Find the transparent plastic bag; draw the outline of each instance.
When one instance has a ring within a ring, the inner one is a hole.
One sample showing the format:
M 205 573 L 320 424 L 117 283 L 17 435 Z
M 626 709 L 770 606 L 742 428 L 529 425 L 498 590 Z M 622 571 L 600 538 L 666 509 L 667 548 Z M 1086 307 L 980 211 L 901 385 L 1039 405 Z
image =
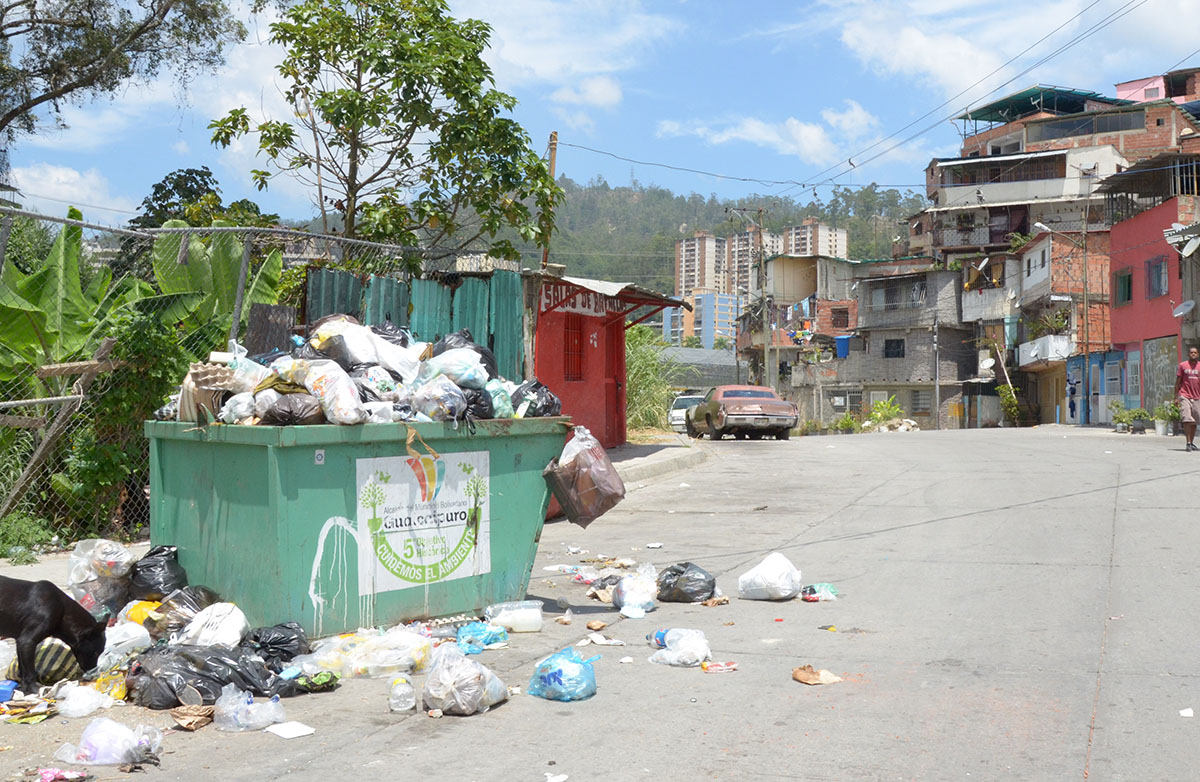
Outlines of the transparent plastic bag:
M 92 720 L 83 731 L 79 745 L 63 744 L 54 755 L 55 759 L 66 763 L 86 765 L 113 765 L 151 763 L 157 765 L 157 756 L 161 747 L 162 733 L 158 729 L 143 725 L 132 728 L 104 717 L 99 717 Z
M 625 496 L 624 484 L 603 447 L 585 427 L 575 427 L 572 439 L 567 442 L 559 458 L 552 461 L 543 472 L 543 476 L 571 522 L 585 527 L 620 502 Z
M 439 709 L 445 714 L 468 715 L 485 712 L 508 698 L 508 691 L 503 683 L 490 669 L 478 662 L 467 658 L 457 644 L 445 643 L 434 650 L 433 663 L 426 679 L 421 699 L 426 710 Z
M 711 649 L 703 631 L 681 628 L 668 630 L 665 634 L 664 647 L 654 652 L 648 660 L 652 663 L 683 667 L 694 667 L 711 658 Z
M 113 698 L 89 686 L 69 682 L 67 687 L 60 693 L 56 703 L 59 712 L 62 716 L 73 719 L 85 717 L 100 709 L 111 708 L 114 702 Z
M 234 603 L 220 602 L 208 606 L 199 611 L 189 623 L 179 632 L 173 635 L 168 643 L 172 645 L 218 646 L 237 647 L 250 631 L 249 623 L 243 612 Z
M 242 392 L 234 395 L 223 405 L 219 414 L 219 418 L 223 423 L 233 425 L 255 414 L 255 398 L 253 392 Z
M 359 366 L 349 374 L 359 389 L 360 400 L 365 403 L 376 402 L 394 402 L 399 399 L 398 386 L 390 373 L 379 365 Z
M 582 700 L 593 696 L 597 690 L 595 672 L 592 664 L 599 656 L 584 660 L 574 648 L 566 648 L 547 657 L 538 662 L 529 682 L 528 694 L 549 700 L 564 701 Z
M 241 690 L 233 683 L 224 685 L 216 702 L 213 717 L 214 724 L 218 730 L 233 732 L 258 731 L 277 723 L 286 721 L 285 710 L 277 695 L 265 700 L 256 702 L 252 694 Z
M 444 375 L 438 375 L 422 385 L 413 393 L 412 404 L 413 409 L 435 421 L 452 421 L 461 419 L 467 408 L 467 402 L 461 389 L 449 378 Z
M 445 375 L 459 387 L 479 390 L 484 388 L 489 379 L 480 354 L 473 350 L 465 348 L 453 348 L 424 361 L 417 379 L 417 385 L 420 386 L 439 375 Z
M 98 661 L 97 669 L 101 671 L 108 671 L 118 666 L 127 655 L 149 648 L 152 644 L 149 631 L 141 625 L 130 621 L 121 621 L 105 629 L 106 641 L 105 648 Z
M 804 586 L 801 591 L 802 601 L 809 602 L 833 601 L 838 599 L 838 590 L 834 585 L 826 582 L 822 582 Z
M 762 562 L 741 575 L 738 580 L 738 592 L 740 598 L 758 600 L 790 600 L 798 595 L 803 586 L 800 572 L 781 552 L 772 552 Z
M 392 402 L 380 401 L 373 402 L 364 402 L 363 407 L 368 414 L 367 423 L 391 423 L 394 419 L 394 408 Z
M 427 347 L 427 343 L 412 341 L 405 348 L 378 334 L 374 334 L 374 341 L 377 357 L 377 363 L 385 369 L 400 378 L 403 384 L 408 385 L 415 382 L 420 370 L 420 356 Z
M 72 587 L 99 577 L 114 578 L 123 578 L 128 576 L 135 559 L 129 549 L 117 542 L 104 539 L 88 539 L 77 542 L 68 561 L 68 585 Z
M 657 583 L 652 576 L 639 575 L 625 575 L 613 589 L 612 597 L 614 607 L 618 608 L 623 615 L 632 618 L 638 618 L 655 609 L 655 601 L 658 590 Z
M 228 364 L 234 373 L 233 390 L 238 393 L 252 393 L 264 381 L 270 378 L 274 373 L 271 369 L 241 355 Z
M 491 396 L 494 418 L 501 419 L 513 418 L 515 414 L 511 398 L 502 381 L 494 377 L 485 384 L 485 391 Z
M 543 602 L 539 600 L 528 600 L 524 601 L 512 601 L 490 605 L 485 610 L 485 615 L 489 623 L 501 626 L 512 632 L 538 632 L 542 629 L 544 621 L 543 614 Z
M 367 419 L 367 413 L 359 401 L 357 387 L 344 369 L 332 360 L 315 360 L 311 361 L 297 361 L 288 369 L 287 379 L 302 383 L 309 392 L 318 399 L 326 418 L 332 423 L 344 425 L 356 425 L 364 423 Z

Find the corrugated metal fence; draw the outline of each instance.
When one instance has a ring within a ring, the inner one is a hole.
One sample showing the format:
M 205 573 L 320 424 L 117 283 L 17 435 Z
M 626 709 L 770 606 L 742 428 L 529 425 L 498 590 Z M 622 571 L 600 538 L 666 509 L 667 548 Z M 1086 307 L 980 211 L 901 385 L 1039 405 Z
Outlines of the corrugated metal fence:
M 418 339 L 432 342 L 449 333 L 468 328 L 477 343 L 487 346 L 495 353 L 499 371 L 504 377 L 518 381 L 523 378 L 524 335 L 523 318 L 524 312 L 522 279 L 518 272 L 498 270 L 487 276 L 453 276 L 443 280 L 401 280 L 370 275 L 365 285 L 355 275 L 339 270 L 315 269 L 308 273 L 306 317 L 310 323 L 326 315 L 340 312 L 352 315 L 367 325 L 380 325 L 389 320 L 395 325 L 409 328 Z

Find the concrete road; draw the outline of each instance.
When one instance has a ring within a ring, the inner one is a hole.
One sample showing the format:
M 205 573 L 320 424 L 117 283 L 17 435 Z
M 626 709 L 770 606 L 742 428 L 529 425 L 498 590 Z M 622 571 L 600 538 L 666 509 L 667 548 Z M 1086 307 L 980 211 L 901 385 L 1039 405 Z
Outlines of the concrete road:
M 635 488 L 619 508 L 585 530 L 560 522 L 545 527 L 529 592 L 555 610 L 559 597 L 570 601 L 576 621 L 514 638 L 510 648 L 480 656 L 505 682 L 525 688 L 537 659 L 586 635 L 585 620 L 599 617 L 613 623 L 605 631 L 629 646 L 582 649 L 604 655 L 596 666 L 600 692 L 587 702 L 557 703 L 522 695 L 487 714 L 464 718 L 388 715 L 385 680 L 350 680 L 337 693 L 287 700 L 288 716 L 316 727 L 315 736 L 288 741 L 264 734 L 171 734 L 161 768 L 148 771 L 147 780 L 365 779 L 529 780 L 564 774 L 571 780 L 888 779 L 1150 780 L 1195 778 L 1200 761 L 1200 721 L 1179 716 L 1181 708 L 1200 708 L 1197 649 L 1200 530 L 1196 493 L 1200 454 L 1184 453 L 1182 439 L 1044 427 L 1036 429 L 809 437 L 783 442 L 724 441 L 703 444 L 715 453 L 702 466 Z M 586 600 L 584 588 L 542 567 L 581 559 L 565 553 L 568 545 L 665 565 L 690 559 L 714 572 L 723 591 L 735 597 L 737 576 L 774 549 L 803 569 L 805 582 L 829 581 L 842 591 L 842 600 L 826 603 L 733 601 L 720 608 L 665 603 L 643 620 L 620 620 L 610 608 Z M 738 661 L 738 672 L 716 675 L 649 664 L 644 635 L 659 627 L 692 627 L 706 631 L 717 659 Z M 59 742 L 77 740 L 87 720 L 57 720 L 35 726 L 0 725 L 0 769 L 48 765 Z M 791 670 L 802 664 L 831 670 L 845 681 L 815 688 L 792 681 Z M 171 724 L 165 714 L 128 707 L 108 715 L 128 723 Z M 104 779 L 123 776 L 111 769 L 95 769 Z

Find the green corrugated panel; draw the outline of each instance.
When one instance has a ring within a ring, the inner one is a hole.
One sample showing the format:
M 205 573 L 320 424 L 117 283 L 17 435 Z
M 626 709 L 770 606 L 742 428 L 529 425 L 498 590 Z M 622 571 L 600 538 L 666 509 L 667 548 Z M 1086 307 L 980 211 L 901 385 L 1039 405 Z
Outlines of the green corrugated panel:
M 411 293 L 412 311 L 409 325 L 414 336 L 423 341 L 434 341 L 453 330 L 451 326 L 451 293 L 449 289 L 438 282 L 430 280 L 413 280 L 411 284 Z
M 357 277 L 347 272 L 329 269 L 309 270 L 307 277 L 306 323 L 311 323 L 327 315 L 335 313 L 344 313 L 358 318 L 362 308 L 362 285 Z
M 494 272 L 491 279 L 489 311 L 491 342 L 500 374 L 506 378 L 519 382 L 523 379 L 524 332 L 523 327 L 523 289 L 519 273 L 499 270 Z
M 457 331 L 463 328 L 469 329 L 476 343 L 487 346 L 489 342 L 489 284 L 487 280 L 476 278 L 466 278 L 453 293 L 453 306 L 452 330 Z
M 369 280 L 364 296 L 364 301 L 362 322 L 367 325 L 381 325 L 387 320 L 402 328 L 408 325 L 409 290 L 407 281 L 373 275 Z

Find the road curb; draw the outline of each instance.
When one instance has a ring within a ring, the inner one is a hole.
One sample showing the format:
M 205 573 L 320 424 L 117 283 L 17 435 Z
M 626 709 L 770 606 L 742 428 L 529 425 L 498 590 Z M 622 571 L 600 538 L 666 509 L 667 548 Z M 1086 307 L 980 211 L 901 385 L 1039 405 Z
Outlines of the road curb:
M 637 464 L 631 464 L 627 466 L 616 465 L 618 473 L 627 486 L 634 482 L 645 481 L 702 464 L 708 458 L 709 454 L 706 450 L 695 446 L 677 449 L 681 452 L 670 457 Z

